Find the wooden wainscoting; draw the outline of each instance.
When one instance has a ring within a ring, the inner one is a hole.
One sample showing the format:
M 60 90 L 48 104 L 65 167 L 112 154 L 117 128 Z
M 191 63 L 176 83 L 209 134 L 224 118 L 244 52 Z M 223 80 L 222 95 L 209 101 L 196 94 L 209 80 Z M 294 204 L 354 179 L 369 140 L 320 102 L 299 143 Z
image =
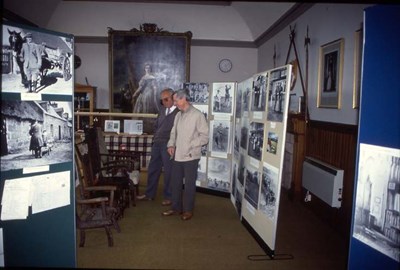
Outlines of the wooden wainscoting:
M 345 236 L 349 238 L 350 231 L 352 211 L 355 170 L 356 153 L 358 126 L 333 123 L 314 121 L 309 121 L 306 130 L 306 156 L 312 157 L 344 170 L 342 206 L 339 209 L 331 207 L 315 196 L 312 196 L 312 200 L 304 204 L 308 207 L 320 217 Z M 303 190 L 303 198 L 304 198 L 306 190 Z

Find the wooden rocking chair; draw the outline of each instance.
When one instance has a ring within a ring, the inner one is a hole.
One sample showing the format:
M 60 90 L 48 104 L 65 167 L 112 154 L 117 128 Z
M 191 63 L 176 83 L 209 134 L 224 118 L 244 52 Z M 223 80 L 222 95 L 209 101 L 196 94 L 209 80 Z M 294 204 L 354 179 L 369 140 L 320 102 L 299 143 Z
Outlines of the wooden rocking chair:
M 118 208 L 114 207 L 114 198 L 117 187 L 113 186 L 89 186 L 87 183 L 90 177 L 90 175 L 87 161 L 84 161 L 88 158 L 87 151 L 87 146 L 84 142 L 76 145 L 75 157 L 76 165 L 77 184 L 76 187 L 76 225 L 80 232 L 80 242 L 79 246 L 83 248 L 85 241 L 85 232 L 87 229 L 104 228 L 106 232 L 109 246 L 113 246 L 113 241 L 111 229 L 114 227 L 120 233 L 120 228 L 118 224 L 117 219 L 119 212 Z

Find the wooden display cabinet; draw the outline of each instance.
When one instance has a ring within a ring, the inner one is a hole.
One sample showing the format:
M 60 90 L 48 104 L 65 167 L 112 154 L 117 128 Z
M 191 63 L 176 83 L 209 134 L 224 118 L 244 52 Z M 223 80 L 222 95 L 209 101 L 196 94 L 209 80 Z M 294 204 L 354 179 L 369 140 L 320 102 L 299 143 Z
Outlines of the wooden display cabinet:
M 96 91 L 96 87 L 94 87 L 89 85 L 75 84 L 74 99 L 74 112 L 93 112 L 95 108 Z M 82 130 L 86 127 L 93 126 L 93 116 L 75 116 L 75 130 Z
M 301 199 L 302 185 L 302 169 L 305 153 L 305 146 L 306 142 L 305 140 L 306 124 L 304 118 L 304 114 L 289 114 L 287 122 L 287 132 L 294 134 L 293 156 L 293 160 L 291 165 L 292 173 L 292 177 L 291 186 L 290 190 L 289 195 L 292 199 Z

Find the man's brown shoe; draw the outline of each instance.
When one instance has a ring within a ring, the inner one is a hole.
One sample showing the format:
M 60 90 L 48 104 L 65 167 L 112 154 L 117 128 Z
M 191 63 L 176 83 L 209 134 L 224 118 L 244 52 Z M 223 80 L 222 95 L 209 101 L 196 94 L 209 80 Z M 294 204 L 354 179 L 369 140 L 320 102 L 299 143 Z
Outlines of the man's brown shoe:
M 161 204 L 163 206 L 168 206 L 172 204 L 173 203 L 169 200 L 163 200 Z
M 168 216 L 180 214 L 178 212 L 171 209 L 163 212 L 162 213 L 163 216 Z
M 190 220 L 192 218 L 193 214 L 190 212 L 184 212 L 181 217 L 182 220 L 187 221 L 185 220 Z

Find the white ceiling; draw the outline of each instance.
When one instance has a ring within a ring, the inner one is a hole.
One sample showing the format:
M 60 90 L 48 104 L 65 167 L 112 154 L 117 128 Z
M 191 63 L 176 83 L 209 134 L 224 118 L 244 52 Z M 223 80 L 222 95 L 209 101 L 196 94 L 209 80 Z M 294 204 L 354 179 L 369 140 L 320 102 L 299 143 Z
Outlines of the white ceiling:
M 296 3 L 293 2 L 246 1 L 156 1 L 118 0 L 97 0 L 97 4 L 101 6 L 101 2 L 114 2 L 114 5 L 130 3 L 134 4 L 138 3 L 150 5 L 164 4 L 179 5 L 205 5 L 212 9 L 216 9 L 225 6 L 234 10 L 242 17 L 243 22 L 250 31 L 254 41 L 264 33 L 268 29 Z M 80 1 L 87 2 L 91 0 L 80 0 L 78 1 L 66 0 L 3 0 L 4 8 L 20 16 L 41 27 L 46 28 L 53 14 L 56 10 L 61 2 L 75 4 Z M 221 23 L 221 19 L 213 17 L 203 19 L 205 21 L 215 20 L 216 25 Z

